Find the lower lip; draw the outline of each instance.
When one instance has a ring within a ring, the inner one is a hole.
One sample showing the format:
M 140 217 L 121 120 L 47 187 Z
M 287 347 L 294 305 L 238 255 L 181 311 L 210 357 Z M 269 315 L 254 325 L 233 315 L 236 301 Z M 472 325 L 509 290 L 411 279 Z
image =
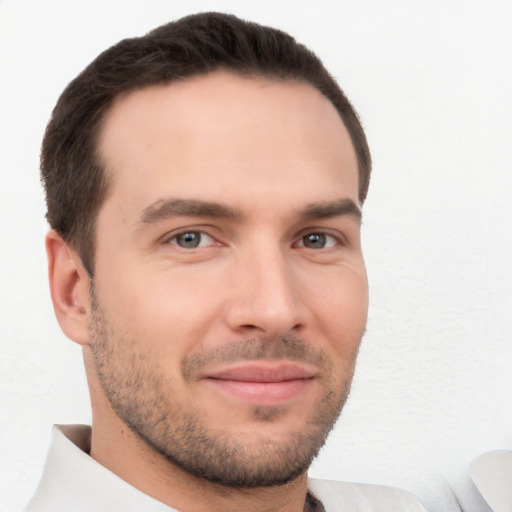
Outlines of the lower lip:
M 215 379 L 210 379 L 206 380 L 216 388 L 224 392 L 239 398 L 248 403 L 261 406 L 274 406 L 283 405 L 301 396 L 312 383 L 312 379 L 298 379 L 279 382 L 255 382 Z

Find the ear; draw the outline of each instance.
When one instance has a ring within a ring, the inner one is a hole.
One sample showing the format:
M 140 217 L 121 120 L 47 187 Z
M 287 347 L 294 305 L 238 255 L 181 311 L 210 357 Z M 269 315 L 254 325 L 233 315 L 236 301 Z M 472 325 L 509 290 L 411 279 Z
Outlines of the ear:
M 46 249 L 48 260 L 48 271 L 51 296 L 56 316 L 60 326 L 66 336 L 77 343 L 83 345 L 89 344 L 88 318 L 87 313 L 90 309 L 90 296 L 89 291 L 90 279 L 77 252 L 68 245 L 53 229 L 46 235 Z

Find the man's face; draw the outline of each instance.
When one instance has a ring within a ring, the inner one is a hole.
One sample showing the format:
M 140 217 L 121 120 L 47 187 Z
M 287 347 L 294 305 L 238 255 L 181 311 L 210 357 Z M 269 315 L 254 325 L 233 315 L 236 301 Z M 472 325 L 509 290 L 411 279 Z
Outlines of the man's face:
M 99 143 L 100 154 L 113 176 L 112 189 L 98 216 L 96 259 L 89 330 L 96 371 L 113 409 L 148 445 L 190 473 L 228 486 L 255 486 L 282 483 L 305 471 L 325 440 L 347 396 L 367 313 L 367 283 L 360 243 L 357 160 L 348 134 L 332 104 L 310 85 L 243 78 L 220 72 L 173 84 L 145 88 L 122 97 L 106 117 Z

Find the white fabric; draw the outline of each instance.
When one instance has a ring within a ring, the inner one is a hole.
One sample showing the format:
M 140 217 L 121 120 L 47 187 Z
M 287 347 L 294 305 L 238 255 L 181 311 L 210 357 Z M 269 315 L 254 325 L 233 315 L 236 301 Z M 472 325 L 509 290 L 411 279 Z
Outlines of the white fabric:
M 90 444 L 90 427 L 82 425 L 54 426 L 52 442 L 40 482 L 35 494 L 24 512 L 176 512 L 174 509 L 154 499 L 138 490 L 95 461 L 87 454 Z M 425 512 L 423 508 L 415 497 L 405 491 L 389 487 L 373 485 L 310 479 L 308 486 L 310 491 L 323 503 L 326 512 Z
M 470 470 L 470 474 L 473 481 L 483 497 L 489 505 L 493 512 L 512 512 L 512 450 L 496 450 L 491 452 L 481 455 L 472 462 Z

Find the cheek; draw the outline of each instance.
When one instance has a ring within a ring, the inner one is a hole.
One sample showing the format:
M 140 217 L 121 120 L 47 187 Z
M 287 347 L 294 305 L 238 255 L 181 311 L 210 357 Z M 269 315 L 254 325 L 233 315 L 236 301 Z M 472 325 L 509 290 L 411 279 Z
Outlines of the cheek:
M 108 316 L 110 324 L 119 337 L 134 339 L 146 351 L 160 357 L 181 357 L 205 337 L 212 325 L 217 313 L 217 303 L 215 299 L 218 295 L 209 292 L 210 283 L 193 276 L 188 272 L 170 270 L 159 272 L 146 272 L 135 269 L 122 271 L 120 265 L 103 280 L 103 288 L 98 281 L 98 300 Z
M 313 307 L 319 328 L 330 342 L 332 350 L 346 357 L 355 357 L 361 339 L 366 327 L 368 308 L 368 288 L 366 274 L 363 265 L 355 269 L 344 270 L 332 276 L 326 282 L 322 293 L 311 291 L 311 296 L 315 298 Z
M 366 279 L 366 275 L 354 275 L 345 282 L 346 286 L 337 303 L 335 315 L 338 319 L 340 326 L 352 332 L 355 337 L 361 337 L 366 327 L 368 308 L 368 288 Z

